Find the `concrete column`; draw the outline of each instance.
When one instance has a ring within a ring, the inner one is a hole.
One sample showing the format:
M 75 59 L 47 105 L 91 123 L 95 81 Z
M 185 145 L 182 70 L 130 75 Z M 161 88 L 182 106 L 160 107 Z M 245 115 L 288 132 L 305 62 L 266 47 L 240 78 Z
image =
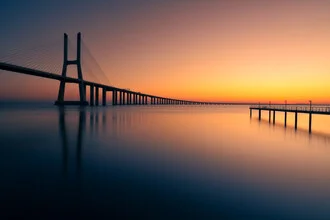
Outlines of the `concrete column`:
M 261 109 L 259 109 L 259 120 L 261 120 Z
M 94 86 L 92 85 L 90 85 L 90 106 L 94 106 Z
M 95 105 L 98 106 L 99 104 L 99 87 L 95 87 Z
M 122 95 L 123 97 L 123 92 L 121 91 L 119 91 L 119 105 L 120 105 L 124 104 L 123 103 L 122 104 L 123 98 Z
M 275 115 L 276 111 L 274 109 L 273 111 L 273 124 L 275 124 Z
M 113 106 L 117 105 L 117 92 L 118 91 L 114 90 L 112 92 L 112 104 Z
M 138 104 L 141 105 L 141 95 L 138 95 Z
M 103 88 L 102 95 L 102 105 L 105 106 L 106 106 L 106 88 Z

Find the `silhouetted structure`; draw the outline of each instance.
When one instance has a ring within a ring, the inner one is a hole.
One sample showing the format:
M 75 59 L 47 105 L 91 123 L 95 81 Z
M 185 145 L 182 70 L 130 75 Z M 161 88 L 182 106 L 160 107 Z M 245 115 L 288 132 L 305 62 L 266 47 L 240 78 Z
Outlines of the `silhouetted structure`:
M 60 84 L 57 101 L 54 103 L 57 105 L 88 105 L 88 103 L 86 100 L 86 96 L 84 83 L 82 74 L 81 61 L 81 33 L 78 33 L 77 38 L 77 56 L 76 60 L 68 60 L 68 35 L 64 33 L 64 56 L 62 72 L 62 79 L 60 80 Z M 78 78 L 79 82 L 79 91 L 80 101 L 64 101 L 65 87 L 66 82 L 67 69 L 68 65 L 77 65 Z
M 20 66 L 2 62 L 0 62 L 0 70 L 3 70 L 41 77 L 60 81 L 58 97 L 55 103 L 57 105 L 88 105 L 86 98 L 86 90 L 88 85 L 90 88 L 90 94 L 89 102 L 90 106 L 99 106 L 99 90 L 102 89 L 102 105 L 106 107 L 107 96 L 107 92 L 112 92 L 112 105 L 145 105 L 149 104 L 154 105 L 223 105 L 230 104 L 228 105 L 248 104 L 250 103 L 210 102 L 206 102 L 183 100 L 157 96 L 133 91 L 127 89 L 123 89 L 112 86 L 102 84 L 83 80 L 83 77 L 81 65 L 81 33 L 78 33 L 77 40 L 77 55 L 76 60 L 68 60 L 68 35 L 64 33 L 64 53 L 62 73 L 61 75 Z M 66 83 L 74 83 L 79 85 L 79 101 L 64 101 L 65 87 Z M 67 77 L 67 67 L 70 65 L 77 65 L 78 78 Z
M 261 120 L 262 115 L 262 111 L 268 111 L 269 123 L 271 122 L 271 112 L 273 112 L 273 124 L 275 124 L 276 112 L 276 111 L 280 112 L 284 112 L 284 125 L 286 128 L 287 122 L 287 113 L 290 112 L 295 114 L 295 122 L 294 126 L 296 130 L 297 129 L 298 123 L 298 113 L 302 113 L 309 114 L 309 131 L 311 134 L 312 128 L 312 114 L 330 115 L 330 107 L 323 107 L 325 106 L 319 107 L 312 107 L 311 102 L 310 100 L 310 104 L 307 108 L 307 106 L 287 106 L 287 104 L 283 105 L 273 105 L 275 106 L 268 105 L 270 106 L 264 105 L 256 105 L 250 106 L 250 117 L 252 117 L 252 110 L 258 110 L 258 119 Z

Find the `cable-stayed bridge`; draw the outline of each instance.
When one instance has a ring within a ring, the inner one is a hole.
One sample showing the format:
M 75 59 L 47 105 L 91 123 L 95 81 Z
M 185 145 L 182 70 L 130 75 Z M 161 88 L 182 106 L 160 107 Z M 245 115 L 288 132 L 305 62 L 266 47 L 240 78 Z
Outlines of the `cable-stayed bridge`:
M 38 60 L 32 60 L 34 56 L 26 56 L 22 65 L 15 64 L 15 58 L 23 51 L 13 51 L 12 55 L 4 57 L 0 57 L 0 70 L 2 70 L 41 77 L 59 81 L 60 82 L 57 100 L 55 102 L 56 105 L 85 105 L 98 106 L 99 104 L 101 91 L 102 89 L 102 105 L 106 107 L 107 95 L 110 91 L 112 94 L 112 105 L 145 105 L 149 104 L 156 105 L 162 104 L 179 105 L 185 105 L 192 104 L 196 105 L 209 104 L 237 104 L 235 103 L 222 103 L 204 102 L 184 100 L 170 98 L 153 95 L 116 87 L 111 85 L 105 74 L 102 70 L 86 45 L 82 40 L 80 32 L 77 36 L 76 53 L 76 59 L 72 60 L 68 59 L 68 49 L 73 46 L 68 39 L 68 35 L 64 33 L 64 46 L 63 63 L 62 68 L 55 64 L 47 64 L 47 57 L 46 55 L 48 47 L 46 46 L 31 50 L 38 54 Z M 65 89 L 66 83 L 74 83 L 79 85 L 79 101 L 70 101 L 64 100 Z M 77 67 L 77 78 L 67 76 L 68 68 L 71 64 Z M 82 65 L 85 71 L 93 76 L 95 80 L 88 80 L 84 79 Z M 82 57 L 82 45 L 84 50 L 84 57 L 87 57 L 90 62 L 86 62 Z M 46 62 L 43 66 L 34 62 L 40 62 L 44 58 Z M 89 87 L 89 99 L 87 99 L 86 94 L 87 87 Z M 94 74 L 95 71 L 99 74 Z M 105 81 L 109 84 L 104 84 Z M 100 81 L 100 77 L 103 79 Z

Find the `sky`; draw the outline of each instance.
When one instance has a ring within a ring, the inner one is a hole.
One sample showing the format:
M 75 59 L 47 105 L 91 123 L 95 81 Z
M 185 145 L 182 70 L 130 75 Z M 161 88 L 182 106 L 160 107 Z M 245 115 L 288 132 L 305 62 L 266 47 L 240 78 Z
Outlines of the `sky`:
M 283 103 L 285 99 L 289 103 L 301 102 L 330 103 L 330 26 L 330 1 L 322 0 L 280 0 L 274 1 L 252 0 L 207 0 L 203 1 L 191 0 L 125 0 L 118 1 L 104 0 L 83 1 L 73 0 L 44 1 L 34 0 L 26 1 L 4 0 L 0 2 L 0 24 L 1 28 L 0 59 L 18 49 L 22 49 L 30 58 L 28 48 L 57 41 L 57 59 L 44 57 L 47 62 L 62 66 L 63 33 L 69 33 L 70 42 L 75 43 L 77 33 L 82 32 L 84 42 L 112 85 L 154 95 L 190 100 L 242 102 L 276 102 Z M 0 99 L 17 99 L 54 100 L 57 96 L 58 82 L 9 72 L 0 71 Z M 77 88 L 69 85 L 66 96 L 77 97 Z M 108 83 L 101 75 L 96 77 L 104 83 Z M 87 77 L 89 73 L 83 67 L 83 74 Z M 72 69 L 72 77 L 76 74 Z

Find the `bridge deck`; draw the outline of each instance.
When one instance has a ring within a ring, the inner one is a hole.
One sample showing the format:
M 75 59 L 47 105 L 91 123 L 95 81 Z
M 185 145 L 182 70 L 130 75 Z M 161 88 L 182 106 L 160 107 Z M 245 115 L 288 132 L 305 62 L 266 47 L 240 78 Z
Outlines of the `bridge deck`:
M 33 69 L 25 67 L 15 65 L 3 62 L 0 62 L 0 70 L 2 70 L 19 73 L 29 75 L 56 80 L 60 81 L 64 80 L 69 83 L 78 83 L 82 82 L 79 79 L 70 77 L 63 77 L 60 75 L 43 71 Z M 207 104 L 218 105 L 249 105 L 252 103 L 248 103 L 216 102 L 209 102 L 189 101 L 169 98 L 165 97 L 157 96 L 139 92 L 133 91 L 127 89 L 123 89 L 116 87 L 98 83 L 87 81 L 84 80 L 84 84 L 88 86 L 92 86 L 100 88 L 103 88 L 108 91 L 113 91 L 124 92 L 132 94 L 140 95 L 145 96 L 152 98 L 156 98 L 172 100 L 177 101 L 184 101 L 188 103 L 190 102 L 193 103 Z
M 60 75 L 43 71 L 33 69 L 19 66 L 2 62 L 0 62 L 0 69 L 2 70 L 20 73 L 28 75 L 38 76 L 39 77 L 57 80 L 61 80 L 65 79 L 67 81 L 65 82 L 74 83 L 79 83 L 80 81 L 79 79 L 70 77 L 63 77 Z M 93 86 L 105 88 L 105 89 L 110 91 L 115 90 L 123 92 L 128 92 L 134 94 L 144 95 L 155 98 L 163 98 L 161 97 L 155 96 L 138 92 L 131 91 L 126 89 L 123 89 L 111 86 L 93 82 L 88 81 L 84 81 L 84 85 L 85 84 L 89 86 L 91 85 Z

